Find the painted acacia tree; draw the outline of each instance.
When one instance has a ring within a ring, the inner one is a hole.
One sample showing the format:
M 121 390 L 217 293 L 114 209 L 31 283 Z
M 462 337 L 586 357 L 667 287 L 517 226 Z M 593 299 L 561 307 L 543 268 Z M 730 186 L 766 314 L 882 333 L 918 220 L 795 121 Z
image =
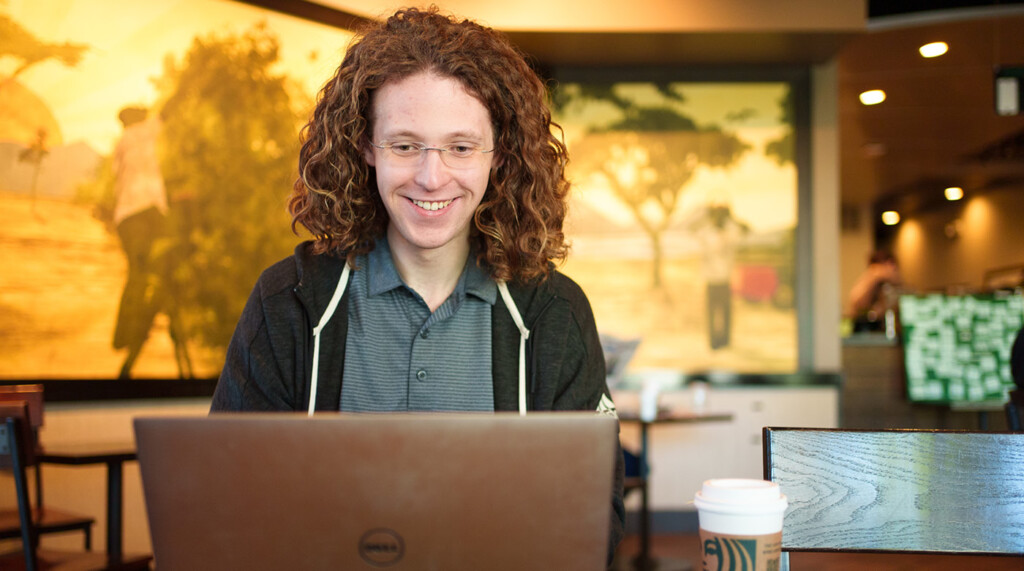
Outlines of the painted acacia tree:
M 642 102 L 619 93 L 613 85 L 573 84 L 556 93 L 554 99 L 556 109 L 567 112 L 573 105 L 596 102 L 613 111 L 614 119 L 606 123 L 592 126 L 582 138 L 572 144 L 571 155 L 574 178 L 581 180 L 594 176 L 600 176 L 649 238 L 652 252 L 652 287 L 662 286 L 662 235 L 672 223 L 672 216 L 679 204 L 686 187 L 700 165 L 721 168 L 733 165 L 750 146 L 717 125 L 700 125 L 683 113 L 679 105 L 685 101 L 684 95 L 671 84 L 652 84 L 660 96 L 659 101 L 648 98 Z
M 289 78 L 273 70 L 279 56 L 279 41 L 261 24 L 239 34 L 196 38 L 180 62 L 169 57 L 157 82 L 162 99 L 161 114 L 164 123 L 162 168 L 169 197 L 172 238 L 169 266 L 177 303 L 189 338 L 215 350 L 226 347 L 249 293 L 262 269 L 291 253 L 297 239 L 291 232 L 285 201 L 295 177 L 300 120 L 289 96 Z
M 0 88 L 4 82 L 17 77 L 33 66 L 51 59 L 55 59 L 69 67 L 75 67 L 79 62 L 88 48 L 85 44 L 63 43 L 48 43 L 38 39 L 7 14 L 0 14 L 0 58 L 9 57 L 15 59 L 17 63 L 13 71 L 5 77 L 0 77 Z
M 0 92 L 17 83 L 17 78 L 33 66 L 51 60 L 55 60 L 69 67 L 77 66 L 88 49 L 86 45 L 67 42 L 61 43 L 51 43 L 40 40 L 7 14 L 0 14 L 0 60 L 11 59 L 15 62 L 13 71 L 6 75 L 0 75 Z M 33 165 L 33 174 L 31 186 L 32 214 L 38 218 L 42 217 L 36 209 L 36 201 L 39 176 L 43 161 L 49 152 L 47 138 L 54 139 L 43 126 L 35 130 L 35 136 L 31 143 L 19 153 L 19 160 Z

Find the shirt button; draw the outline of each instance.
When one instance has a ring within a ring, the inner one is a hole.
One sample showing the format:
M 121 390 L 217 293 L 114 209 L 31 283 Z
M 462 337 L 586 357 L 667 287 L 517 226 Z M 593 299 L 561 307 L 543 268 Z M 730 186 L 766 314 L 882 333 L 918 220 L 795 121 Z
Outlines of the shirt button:
M 417 379 L 421 381 L 425 381 L 427 377 L 427 373 L 426 371 L 421 369 L 421 370 L 417 371 L 416 375 Z
M 425 329 L 420 333 L 420 337 L 423 339 L 424 339 L 428 338 L 429 334 L 429 329 Z

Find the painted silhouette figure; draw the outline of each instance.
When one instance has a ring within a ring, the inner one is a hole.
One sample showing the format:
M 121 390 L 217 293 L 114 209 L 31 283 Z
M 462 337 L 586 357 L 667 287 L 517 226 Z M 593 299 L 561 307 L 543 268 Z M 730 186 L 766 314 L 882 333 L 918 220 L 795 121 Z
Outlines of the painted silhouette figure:
M 702 246 L 702 265 L 706 283 L 706 300 L 709 343 L 712 350 L 723 349 L 731 344 L 732 306 L 731 278 L 738 247 L 744 235 L 749 232 L 749 226 L 734 217 L 728 203 L 712 203 L 707 207 L 705 215 L 691 224 L 690 229 Z
M 118 113 L 125 130 L 114 152 L 115 194 L 114 221 L 128 264 L 127 278 L 121 298 L 113 342 L 115 349 L 129 349 L 118 378 L 128 379 L 148 337 L 157 313 L 163 310 L 170 317 L 172 338 L 180 377 L 192 377 L 191 367 L 169 286 L 167 213 L 168 203 L 158 157 L 157 144 L 161 128 L 160 117 L 149 117 L 146 108 L 126 107 Z

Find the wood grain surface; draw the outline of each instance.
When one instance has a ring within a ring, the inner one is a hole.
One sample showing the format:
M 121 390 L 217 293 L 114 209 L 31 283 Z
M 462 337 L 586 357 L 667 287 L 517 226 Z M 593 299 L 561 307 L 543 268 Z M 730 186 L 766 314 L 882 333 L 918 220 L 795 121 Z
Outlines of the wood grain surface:
M 1024 434 L 954 431 L 896 430 L 872 431 L 791 429 L 765 428 L 765 478 L 778 482 L 790 503 L 784 519 L 783 548 L 789 550 L 841 550 L 1024 554 Z

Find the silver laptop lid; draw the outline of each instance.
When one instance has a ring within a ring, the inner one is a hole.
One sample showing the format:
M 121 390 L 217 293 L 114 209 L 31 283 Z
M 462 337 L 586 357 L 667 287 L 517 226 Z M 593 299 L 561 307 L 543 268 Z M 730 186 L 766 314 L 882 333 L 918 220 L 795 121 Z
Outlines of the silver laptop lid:
M 614 418 L 590 413 L 486 414 L 440 414 L 318 415 L 245 413 L 181 418 L 140 418 L 135 420 L 139 459 L 156 564 L 161 571 L 216 569 L 274 570 L 287 569 L 558 569 L 604 569 L 606 557 L 617 426 Z

